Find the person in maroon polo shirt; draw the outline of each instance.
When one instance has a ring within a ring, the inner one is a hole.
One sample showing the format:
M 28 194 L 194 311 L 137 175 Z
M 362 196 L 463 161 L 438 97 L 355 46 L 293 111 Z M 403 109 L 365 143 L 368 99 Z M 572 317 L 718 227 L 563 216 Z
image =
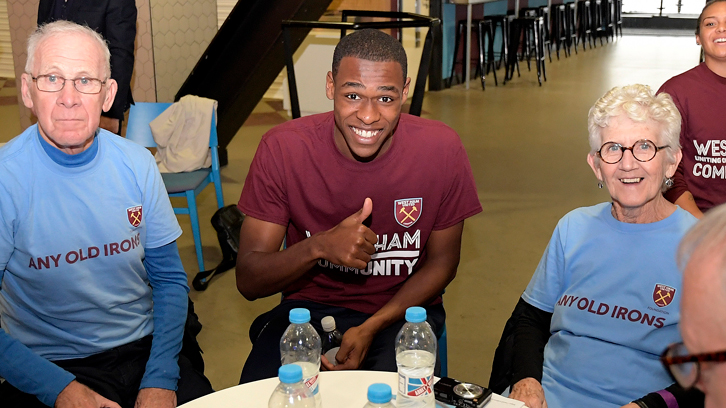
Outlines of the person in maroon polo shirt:
M 726 202 L 726 123 L 723 119 L 723 112 L 726 107 L 726 0 L 712 0 L 707 3 L 698 19 L 698 25 L 696 31 L 696 43 L 702 46 L 705 61 L 694 68 L 670 79 L 657 92 L 667 92 L 673 99 L 682 116 L 682 127 L 680 139 L 683 152 L 683 158 L 673 178 L 673 187 L 665 193 L 666 198 L 690 212 L 698 218 L 702 217 L 704 212 L 717 205 Z
M 280 365 L 279 340 L 288 324 L 288 311 L 296 306 L 310 309 L 313 325 L 321 332 L 320 318 L 334 315 L 337 327 L 344 332 L 342 345 L 333 362 L 323 358 L 323 369 L 360 369 L 396 371 L 394 339 L 402 324 L 406 307 L 426 306 L 430 325 L 438 335 L 443 331 L 445 316 L 440 294 L 457 273 L 464 220 L 482 210 L 466 153 L 456 132 L 442 123 L 400 113 L 409 91 L 406 55 L 399 41 L 378 30 L 361 30 L 344 37 L 335 49 L 331 73 L 327 73 L 326 94 L 334 103 L 334 111 L 297 119 L 273 128 L 262 138 L 249 172 L 237 207 L 247 216 L 242 226 L 236 273 L 238 290 L 250 301 L 282 292 L 283 301 L 271 311 L 257 318 L 249 331 L 253 346 L 240 378 L 242 383 L 275 376 Z M 280 251 L 284 239 L 287 247 Z

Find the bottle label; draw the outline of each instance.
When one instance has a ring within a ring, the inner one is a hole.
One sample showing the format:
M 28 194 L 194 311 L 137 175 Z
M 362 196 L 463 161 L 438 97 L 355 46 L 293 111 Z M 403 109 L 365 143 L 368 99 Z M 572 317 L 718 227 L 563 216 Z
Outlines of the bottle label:
M 399 373 L 399 392 L 404 390 L 405 396 L 414 398 L 423 397 L 433 394 L 433 375 L 427 376 L 422 378 L 420 377 L 408 377 L 401 373 Z
M 341 347 L 334 347 L 328 351 L 324 354 L 328 361 L 335 366 L 337 365 L 336 355 L 340 348 Z
M 315 376 L 304 379 L 304 383 L 309 390 L 310 390 L 313 395 L 317 395 L 318 391 L 318 378 L 319 374 L 316 374 Z

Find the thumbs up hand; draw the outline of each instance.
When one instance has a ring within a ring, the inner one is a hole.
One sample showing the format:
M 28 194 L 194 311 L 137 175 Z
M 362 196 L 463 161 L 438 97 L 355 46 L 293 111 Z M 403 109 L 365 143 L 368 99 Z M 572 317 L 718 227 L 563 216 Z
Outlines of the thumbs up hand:
M 360 269 L 365 269 L 375 251 L 375 245 L 377 241 L 377 237 L 375 233 L 363 224 L 363 221 L 369 217 L 372 211 L 372 199 L 366 198 L 361 209 L 348 217 L 331 229 L 321 234 L 323 246 L 322 250 L 324 255 L 323 258 L 335 264 Z

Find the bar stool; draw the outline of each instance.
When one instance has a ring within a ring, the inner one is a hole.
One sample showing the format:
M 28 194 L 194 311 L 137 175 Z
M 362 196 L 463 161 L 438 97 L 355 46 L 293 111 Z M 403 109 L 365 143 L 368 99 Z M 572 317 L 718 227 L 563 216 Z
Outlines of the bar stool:
M 602 0 L 602 25 L 604 34 L 607 42 L 609 42 L 610 38 L 614 39 L 614 32 L 613 17 L 614 13 L 613 8 L 613 0 Z
M 591 34 L 595 39 L 599 38 L 601 46 L 604 44 L 602 38 L 605 33 L 604 32 L 603 22 L 602 15 L 602 0 L 591 0 L 591 5 L 590 9 L 591 13 L 591 19 L 590 24 Z M 593 41 L 596 43 L 596 40 Z
M 546 82 L 546 75 L 543 44 L 542 39 L 544 35 L 544 24 L 543 17 L 521 17 L 512 20 L 510 41 L 509 58 L 506 68 L 505 83 L 513 78 L 514 69 L 516 65 L 518 71 L 518 51 L 521 38 L 522 44 L 522 59 L 526 59 L 528 66 L 530 70 L 530 60 L 533 51 L 536 64 L 538 82 L 541 87 L 543 78 Z
M 614 8 L 613 6 L 614 12 L 613 22 L 614 26 L 615 36 L 617 36 L 618 30 L 622 38 L 622 0 L 613 0 Z
M 495 86 L 498 86 L 498 82 L 496 74 L 496 65 L 494 59 L 494 48 L 493 44 L 494 32 L 493 24 L 491 20 L 482 19 L 478 21 L 479 64 L 478 68 L 480 72 L 481 76 L 482 89 L 485 90 L 485 75 L 489 75 L 490 69 L 493 73 L 495 84 Z M 484 47 L 485 39 L 487 44 L 487 50 L 485 54 Z
M 576 3 L 572 2 L 565 5 L 566 9 L 565 20 L 567 43 L 568 49 L 574 45 L 574 50 L 576 54 L 578 53 L 577 49 L 579 44 L 578 43 L 578 35 L 576 23 Z
M 543 45 L 543 51 L 546 47 L 548 56 L 550 63 L 552 62 L 551 54 L 553 39 L 553 27 L 551 19 L 550 9 L 546 6 L 539 6 L 536 11 L 536 17 L 542 17 L 544 26 L 543 29 L 543 35 L 542 39 Z M 559 52 L 557 56 L 559 58 Z
M 558 61 L 560 58 L 560 49 L 563 48 L 565 52 L 565 57 L 569 57 L 570 53 L 568 42 L 568 38 L 566 22 L 566 5 L 557 5 L 553 6 L 552 21 L 552 38 L 554 38 L 556 49 L 556 54 Z
M 460 20 L 457 25 L 457 30 L 455 38 L 455 44 L 452 63 L 451 74 L 446 86 L 450 88 L 456 75 L 455 73 L 455 69 L 458 64 L 462 64 L 462 77 L 464 76 L 466 71 L 463 60 L 466 58 L 466 51 L 463 49 L 461 63 L 457 58 L 459 51 L 460 45 L 466 44 L 466 41 L 460 41 L 466 31 L 466 20 Z M 475 37 L 478 43 L 481 35 L 478 35 L 479 23 L 478 25 L 479 20 L 473 18 L 471 30 L 472 34 L 478 33 Z M 483 47 L 479 43 L 476 48 L 480 49 Z M 479 67 L 478 62 L 477 64 L 477 70 Z M 467 63 L 471 64 L 471 60 Z M 457 84 L 459 82 L 457 76 Z M 476 75 L 479 72 L 475 72 Z
M 474 75 L 480 75 L 482 84 L 482 89 L 485 89 L 485 75 L 489 73 L 490 67 L 494 72 L 495 86 L 498 86 L 498 81 L 496 77 L 496 69 L 493 52 L 493 26 L 491 20 L 475 19 L 472 22 L 472 34 L 476 34 L 476 40 L 479 53 Z M 466 27 L 466 20 L 461 20 L 458 24 L 457 34 L 455 38 L 455 45 L 451 74 L 446 86 L 450 88 L 456 75 L 455 69 L 458 64 L 462 64 L 462 73 L 465 72 L 464 64 L 465 54 L 465 49 L 462 55 L 461 63 L 457 58 L 459 51 L 460 45 L 466 44 L 466 41 L 461 41 L 461 37 L 464 35 Z M 484 49 L 484 39 L 488 39 L 488 57 Z
M 586 44 L 589 44 L 590 48 L 593 48 L 593 37 L 591 29 L 591 21 L 590 0 L 578 0 L 577 5 L 577 25 L 578 35 L 583 46 L 583 51 L 586 51 Z
M 490 21 L 492 22 L 493 42 L 496 41 L 497 34 L 498 27 L 502 37 L 502 42 L 497 62 L 496 68 L 499 69 L 503 64 L 506 65 L 508 58 L 509 21 L 509 16 L 505 15 L 490 15 L 488 16 L 484 16 L 483 20 Z

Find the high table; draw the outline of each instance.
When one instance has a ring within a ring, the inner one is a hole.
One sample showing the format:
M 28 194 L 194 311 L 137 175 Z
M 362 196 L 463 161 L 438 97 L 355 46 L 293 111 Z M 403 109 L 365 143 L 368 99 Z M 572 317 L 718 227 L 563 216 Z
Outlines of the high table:
M 320 372 L 319 387 L 323 408 L 362 408 L 367 401 L 367 392 L 368 386 L 374 383 L 384 383 L 389 384 L 395 394 L 397 390 L 398 378 L 396 372 L 356 371 L 350 371 Z M 279 382 L 277 378 L 267 379 L 228 388 L 208 395 L 180 406 L 182 408 L 266 408 L 272 392 Z M 495 394 L 485 408 L 521 408 L 525 405 L 521 402 L 505 398 Z M 437 402 L 437 408 L 451 406 L 441 405 Z
M 497 1 L 501 0 L 449 0 L 455 4 L 467 4 L 467 22 L 466 29 L 465 52 L 464 77 L 465 75 L 465 87 L 468 91 L 470 84 L 470 73 L 471 51 L 471 34 L 472 12 L 472 5 Z M 517 10 L 518 8 L 518 0 L 516 0 L 517 4 Z M 458 50 L 454 50 L 455 53 Z

